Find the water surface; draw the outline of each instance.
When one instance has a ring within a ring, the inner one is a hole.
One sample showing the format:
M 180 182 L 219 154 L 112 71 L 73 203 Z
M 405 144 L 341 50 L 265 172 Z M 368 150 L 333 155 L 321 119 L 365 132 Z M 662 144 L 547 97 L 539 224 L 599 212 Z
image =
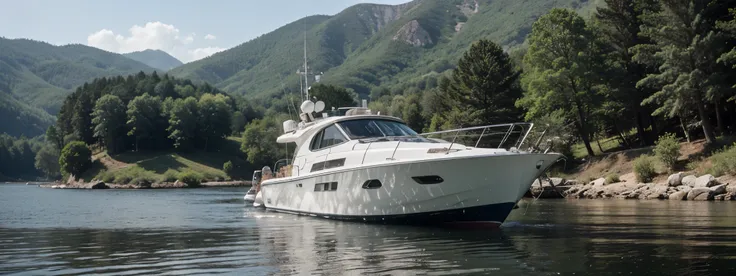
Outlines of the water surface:
M 335 221 L 262 211 L 243 205 L 244 188 L 219 188 L 163 190 L 53 190 L 19 184 L 1 184 L 0 189 L 0 274 L 21 275 L 152 275 L 226 274 L 241 275 L 350 275 L 354 274 L 389 275 L 557 275 L 561 274 L 594 275 L 612 274 L 643 275 L 736 275 L 736 202 L 719 202 L 605 200 L 549 200 L 525 201 L 499 230 L 462 230 L 441 228 L 367 224 Z

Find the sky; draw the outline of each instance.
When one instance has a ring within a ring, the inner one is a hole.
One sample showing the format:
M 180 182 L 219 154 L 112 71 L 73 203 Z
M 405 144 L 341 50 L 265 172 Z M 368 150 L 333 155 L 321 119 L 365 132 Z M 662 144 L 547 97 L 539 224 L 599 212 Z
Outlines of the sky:
M 360 3 L 399 4 L 410 0 L 217 0 L 58 0 L 0 0 L 0 36 L 8 38 L 26 38 L 43 41 L 56 45 L 78 43 L 117 53 L 124 53 L 149 49 L 159 49 L 167 52 L 183 62 L 193 61 L 238 45 L 309 15 L 322 14 L 333 15 L 350 6 Z

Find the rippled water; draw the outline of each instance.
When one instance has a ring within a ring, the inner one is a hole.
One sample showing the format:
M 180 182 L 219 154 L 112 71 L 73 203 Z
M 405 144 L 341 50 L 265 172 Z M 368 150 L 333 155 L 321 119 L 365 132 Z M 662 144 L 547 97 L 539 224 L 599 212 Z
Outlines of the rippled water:
M 267 275 L 301 274 L 345 275 L 358 274 L 385 275 L 500 274 L 504 275 L 619 274 L 671 275 L 714 274 L 736 275 L 736 204 L 731 202 L 644 201 L 608 200 L 539 200 L 530 205 L 524 203 L 499 230 L 463 230 L 440 228 L 382 225 L 341 222 L 262 211 L 244 206 L 242 199 L 245 188 L 218 188 L 175 190 L 53 190 L 17 184 L 2 184 L 0 188 L 0 274 L 37 275 L 98 274 L 102 275 L 205 274 Z

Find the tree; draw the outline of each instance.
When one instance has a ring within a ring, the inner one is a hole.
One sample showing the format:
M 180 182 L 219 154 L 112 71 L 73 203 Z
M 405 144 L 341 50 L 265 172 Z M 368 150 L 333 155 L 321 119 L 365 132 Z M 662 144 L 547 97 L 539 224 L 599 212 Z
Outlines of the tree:
M 35 168 L 44 173 L 47 177 L 51 178 L 55 178 L 59 176 L 60 170 L 59 162 L 60 152 L 54 145 L 49 144 L 41 148 L 37 153 L 35 157 Z
M 721 30 L 725 32 L 732 40 L 736 40 L 736 8 L 730 8 L 729 11 L 731 15 L 731 19 L 727 21 L 721 21 L 717 22 L 717 27 Z M 732 46 L 729 51 L 722 54 L 717 61 L 729 65 L 731 65 L 733 69 L 736 69 L 736 47 Z M 732 98 L 728 100 L 735 100 Z M 732 88 L 736 88 L 736 84 L 735 86 Z
M 573 11 L 564 9 L 553 9 L 534 23 L 529 38 L 529 48 L 524 60 L 525 71 L 522 77 L 522 83 L 526 89 L 525 97 L 518 101 L 517 105 L 527 109 L 526 119 L 530 120 L 558 110 L 564 110 L 566 118 L 572 119 L 575 123 L 578 136 L 583 141 L 589 156 L 594 155 L 590 142 L 590 135 L 591 117 L 600 104 L 600 97 L 597 91 L 601 82 L 601 68 L 602 62 L 594 34 L 586 25 L 585 21 Z
M 89 96 L 81 95 L 77 100 L 73 109 L 72 120 L 72 125 L 74 130 L 73 134 L 80 139 L 86 143 L 90 144 L 94 143 L 94 139 L 93 126 L 91 120 L 91 115 L 93 111 L 94 106 Z
M 189 97 L 185 99 L 178 99 L 173 102 L 169 116 L 169 126 L 167 130 L 169 134 L 168 138 L 172 140 L 175 148 L 180 149 L 189 149 L 192 147 L 197 134 L 197 127 L 199 115 L 199 112 L 196 99 L 192 97 Z
M 245 117 L 242 112 L 238 111 L 237 111 L 232 114 L 231 128 L 231 133 L 234 134 L 238 134 L 242 131 L 243 131 L 245 126 L 247 122 Z
M 596 23 L 596 30 L 600 33 L 605 44 L 610 46 L 611 51 L 607 56 L 608 64 L 614 69 L 609 72 L 607 80 L 608 92 L 607 102 L 611 103 L 605 109 L 613 112 L 607 116 L 613 123 L 630 118 L 623 114 L 635 114 L 634 121 L 641 144 L 646 145 L 651 143 L 645 133 L 644 115 L 647 110 L 640 103 L 651 94 L 650 89 L 635 86 L 637 82 L 653 71 L 652 68 L 634 61 L 632 49 L 637 45 L 651 43 L 647 38 L 640 35 L 641 16 L 645 10 L 654 8 L 657 3 L 653 0 L 605 0 L 605 5 L 596 9 L 594 16 Z
M 225 174 L 231 178 L 233 177 L 234 171 L 233 163 L 230 161 L 228 161 L 223 164 L 223 172 L 225 172 Z
M 509 57 L 500 46 L 488 40 L 482 39 L 473 44 L 458 62 L 457 68 L 453 71 L 452 76 L 442 88 L 458 107 L 465 110 L 477 110 L 472 116 L 478 116 L 477 121 L 483 124 L 500 123 L 519 120 L 522 112 L 513 104 L 523 95 L 517 83 L 519 72 L 514 69 Z
M 714 30 L 713 22 L 705 20 L 704 13 L 707 7 L 706 1 L 681 0 L 662 0 L 660 9 L 644 13 L 643 17 L 642 34 L 650 38 L 655 44 L 636 45 L 635 49 L 636 53 L 634 57 L 636 61 L 653 66 L 658 66 L 659 72 L 650 74 L 637 83 L 637 87 L 650 87 L 658 90 L 643 103 L 654 103 L 660 105 L 654 113 L 673 117 L 679 115 L 682 109 L 692 108 L 697 111 L 707 143 L 715 142 L 715 134 L 706 105 L 709 98 L 720 100 L 725 83 L 723 82 L 724 76 L 715 68 L 717 59 L 723 51 L 724 42 L 721 34 Z M 717 115 L 719 109 L 716 104 Z
M 350 93 L 347 89 L 341 87 L 319 83 L 313 85 L 309 91 L 310 96 L 322 101 L 325 103 L 325 110 L 330 110 L 332 106 L 336 108 L 343 107 L 348 107 L 355 106 L 354 95 Z
M 124 132 L 125 128 L 126 114 L 126 110 L 125 106 L 118 96 L 111 95 L 105 95 L 100 98 L 95 105 L 94 110 L 92 113 L 92 122 L 94 125 L 94 137 L 102 139 L 109 153 L 117 153 L 120 146 L 120 138 Z
M 136 97 L 128 103 L 127 118 L 127 124 L 130 129 L 127 135 L 135 137 L 135 150 L 139 151 L 139 144 L 140 140 L 147 140 L 164 136 L 162 131 L 166 128 L 166 123 L 165 119 L 162 115 L 161 99 L 158 97 L 153 97 L 146 93 L 141 96 Z
M 52 144 L 56 150 L 56 153 L 57 157 L 64 145 L 64 138 L 61 133 L 61 132 L 58 131 L 56 127 L 52 125 L 47 129 L 46 134 L 46 141 Z
M 221 139 L 230 133 L 231 111 L 230 107 L 227 102 L 227 96 L 220 94 L 215 95 L 207 93 L 207 94 L 202 95 L 198 103 L 199 115 L 199 128 L 205 140 L 204 143 L 204 149 L 207 150 L 210 140 L 214 140 Z
M 245 128 L 242 138 L 241 149 L 246 155 L 247 161 L 253 164 L 272 164 L 282 156 L 282 151 L 278 144 L 275 142 L 280 133 L 280 129 L 276 119 L 268 119 L 264 118 L 251 121 Z
M 75 141 L 68 144 L 63 148 L 59 158 L 59 163 L 62 173 L 66 175 L 69 174 L 77 176 L 88 169 L 91 165 L 91 151 L 83 141 Z

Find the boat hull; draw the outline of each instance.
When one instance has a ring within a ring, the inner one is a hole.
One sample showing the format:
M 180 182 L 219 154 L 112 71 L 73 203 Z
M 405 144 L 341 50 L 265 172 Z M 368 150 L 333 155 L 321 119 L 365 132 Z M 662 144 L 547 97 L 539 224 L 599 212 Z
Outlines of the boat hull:
M 334 169 L 309 176 L 288 178 L 264 183 L 261 190 L 265 207 L 269 210 L 334 219 L 373 222 L 422 224 L 479 224 L 494 226 L 501 224 L 531 185 L 534 179 L 551 165 L 560 156 L 555 154 L 494 154 L 475 156 L 463 156 L 441 155 L 437 158 L 423 161 L 403 162 L 398 161 L 386 164 L 361 166 L 348 169 Z M 365 184 L 376 180 L 381 182 L 380 188 Z

